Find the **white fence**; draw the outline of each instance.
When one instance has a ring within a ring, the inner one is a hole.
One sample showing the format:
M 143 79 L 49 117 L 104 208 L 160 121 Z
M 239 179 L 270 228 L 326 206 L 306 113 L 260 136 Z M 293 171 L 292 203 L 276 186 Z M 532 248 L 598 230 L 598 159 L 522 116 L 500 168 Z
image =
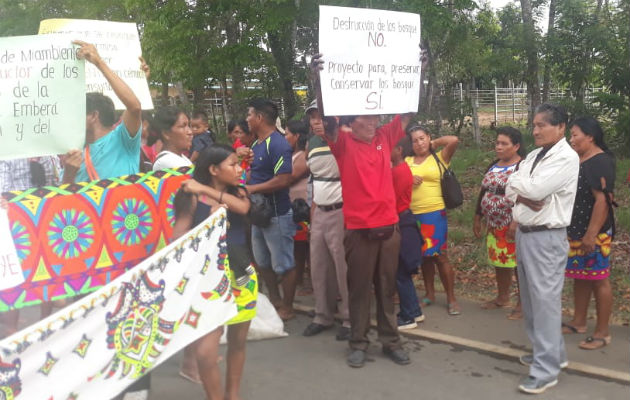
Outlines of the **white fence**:
M 476 102 L 479 113 L 493 113 L 495 122 L 517 121 L 527 119 L 528 108 L 527 93 L 527 87 L 523 86 L 503 88 L 496 87 L 493 89 L 475 89 L 467 91 L 460 85 L 453 89 L 453 98 L 463 103 L 468 99 Z M 548 101 L 552 102 L 566 98 L 575 98 L 570 91 L 558 88 L 554 88 L 549 92 Z M 593 104 L 595 100 L 595 93 L 604 92 L 605 88 L 587 88 L 584 100 L 585 104 Z

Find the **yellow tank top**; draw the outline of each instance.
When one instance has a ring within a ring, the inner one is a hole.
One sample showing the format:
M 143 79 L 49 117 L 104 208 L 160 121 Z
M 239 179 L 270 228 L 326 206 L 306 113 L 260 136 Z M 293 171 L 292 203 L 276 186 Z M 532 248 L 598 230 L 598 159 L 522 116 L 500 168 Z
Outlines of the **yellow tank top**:
M 421 214 L 441 210 L 446 207 L 443 200 L 440 182 L 440 169 L 434 157 L 430 155 L 420 164 L 415 164 L 413 156 L 405 158 L 405 161 L 409 166 L 413 175 L 422 177 L 423 181 L 421 185 L 413 187 L 410 208 L 413 214 Z M 451 164 L 445 162 L 441 151 L 436 154 L 447 168 Z

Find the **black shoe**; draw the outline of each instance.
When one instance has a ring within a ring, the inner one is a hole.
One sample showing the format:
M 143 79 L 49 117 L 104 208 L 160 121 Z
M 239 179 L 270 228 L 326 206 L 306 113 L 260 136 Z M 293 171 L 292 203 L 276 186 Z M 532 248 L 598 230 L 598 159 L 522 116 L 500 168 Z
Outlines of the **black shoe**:
M 350 340 L 351 335 L 351 331 L 349 327 L 347 327 L 341 326 L 338 330 L 336 336 L 336 340 L 339 341 L 346 341 Z
M 365 363 L 366 356 L 365 351 L 361 350 L 352 350 L 350 354 L 348 355 L 347 359 L 347 363 L 350 367 L 357 368 L 363 367 Z
M 318 334 L 322 332 L 327 329 L 329 329 L 333 326 L 326 326 L 321 324 L 315 323 L 310 323 L 305 329 L 303 333 L 303 336 L 313 336 Z
M 383 348 L 383 353 L 387 356 L 394 362 L 397 364 L 402 365 L 406 365 L 410 363 L 411 361 L 408 355 L 404 350 L 400 349 L 395 349 Z

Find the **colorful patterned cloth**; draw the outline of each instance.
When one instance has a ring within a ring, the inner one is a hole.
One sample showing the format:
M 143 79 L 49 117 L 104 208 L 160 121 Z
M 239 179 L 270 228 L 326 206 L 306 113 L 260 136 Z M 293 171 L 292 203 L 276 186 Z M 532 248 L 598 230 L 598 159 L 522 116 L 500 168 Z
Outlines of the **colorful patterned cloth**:
M 83 298 L 45 319 L 5 339 L 0 342 L 0 399 L 78 399 L 105 400 L 113 398 L 128 386 L 190 343 L 219 327 L 236 315 L 237 311 L 226 268 L 227 246 L 225 242 L 226 216 L 222 208 L 188 233 L 97 291 Z
M 294 241 L 308 241 L 309 225 L 308 221 L 303 221 L 298 224 L 296 224 L 296 232 L 294 236 Z
M 610 273 L 610 266 L 609 259 L 611 248 L 611 233 L 610 229 L 608 232 L 599 234 L 596 238 L 595 249 L 592 253 L 586 254 L 580 249 L 581 244 L 581 240 L 569 240 L 570 247 L 565 275 L 567 278 L 571 278 L 585 280 L 601 280 L 609 277 Z
M 230 269 L 229 274 L 232 291 L 235 297 L 235 301 L 237 306 L 238 314 L 227 323 L 227 325 L 233 325 L 252 320 L 256 315 L 256 310 L 258 294 L 258 280 L 257 273 L 254 271 L 250 276 L 250 281 L 246 284 L 242 286 L 238 286 L 234 278 L 234 275 Z
M 442 209 L 437 211 L 420 214 L 414 214 L 424 240 L 422 247 L 423 257 L 437 256 L 447 249 L 447 234 L 448 230 L 446 210 Z
M 0 312 L 93 292 L 116 278 L 154 252 L 165 246 L 171 236 L 174 217 L 172 200 L 182 181 L 189 178 L 190 167 L 182 168 L 87 182 L 4 193 L 4 197 L 9 201 L 9 218 L 11 231 L 21 264 L 25 282 L 20 286 L 0 292 Z
M 506 234 L 508 229 L 508 225 L 502 228 L 494 228 L 488 227 L 488 230 L 486 240 L 489 265 L 496 267 L 509 268 L 515 268 L 517 264 L 515 254 L 515 241 L 507 239 Z
M 512 220 L 512 214 L 511 209 L 513 205 L 505 196 L 505 189 L 509 176 L 515 171 L 517 164 L 502 167 L 494 164 L 486 173 L 482 181 L 482 187 L 484 194 L 480 203 L 481 213 L 485 218 L 489 228 L 498 228 L 508 226 Z

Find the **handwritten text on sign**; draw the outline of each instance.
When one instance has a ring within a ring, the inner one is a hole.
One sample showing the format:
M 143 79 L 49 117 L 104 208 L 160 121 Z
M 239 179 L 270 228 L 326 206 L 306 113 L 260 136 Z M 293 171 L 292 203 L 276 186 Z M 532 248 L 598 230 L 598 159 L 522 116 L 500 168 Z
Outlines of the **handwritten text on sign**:
M 95 45 L 100 55 L 110 68 L 129 86 L 140 101 L 143 109 L 154 109 L 145 74 L 140 68 L 141 63 L 138 58 L 142 53 L 136 23 L 128 23 L 92 20 L 68 19 L 48 19 L 40 22 L 39 34 L 56 33 L 62 33 L 72 35 L 74 39 L 82 40 Z M 86 66 L 86 92 L 101 92 L 113 100 L 116 109 L 124 111 L 125 107 L 115 94 L 107 81 L 99 70 L 89 62 Z
M 58 35 L 44 36 L 0 37 L 0 159 L 6 159 L 59 154 L 64 153 L 73 148 L 82 148 L 85 138 L 85 90 L 84 61 L 77 59 L 76 47 L 72 45 L 69 37 Z
M 323 54 L 324 68 L 320 73 L 325 114 L 330 115 L 358 115 L 391 114 L 417 111 L 419 99 L 420 81 L 420 16 L 415 14 L 378 10 L 325 6 L 320 6 L 319 35 L 319 51 Z
M 9 223 L 6 210 L 0 208 L 0 290 L 11 288 L 19 285 L 24 282 L 24 279 L 20 263 L 17 255 L 16 250 L 9 227 Z

